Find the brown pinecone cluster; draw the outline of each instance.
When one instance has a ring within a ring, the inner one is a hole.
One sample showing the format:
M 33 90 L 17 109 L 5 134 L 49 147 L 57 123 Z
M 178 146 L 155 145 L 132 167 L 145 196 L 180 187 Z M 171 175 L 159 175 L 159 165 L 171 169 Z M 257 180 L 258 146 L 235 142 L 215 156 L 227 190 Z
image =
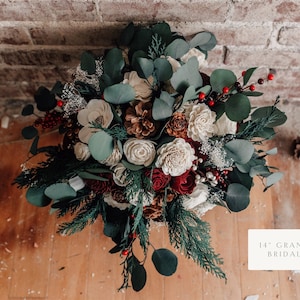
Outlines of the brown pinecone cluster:
M 167 123 L 166 128 L 167 133 L 171 136 L 173 136 L 177 138 L 187 138 L 187 133 L 188 121 L 187 121 L 185 116 L 184 113 L 179 112 L 175 112 L 177 113 L 174 113 L 170 121 Z
M 163 193 L 158 193 L 154 198 L 151 204 L 152 205 L 146 206 L 144 207 L 143 212 L 144 217 L 148 219 L 152 219 L 156 221 L 163 221 L 162 216 L 163 210 L 163 206 L 165 194 Z M 170 193 L 169 193 L 166 200 L 167 202 L 171 202 L 174 199 L 175 195 L 176 194 Z
M 125 120 L 124 124 L 129 135 L 133 135 L 137 138 L 141 139 L 155 135 L 157 131 L 158 127 L 158 123 L 152 117 L 152 103 L 150 102 L 135 101 L 132 106 L 129 107 L 126 111 Z

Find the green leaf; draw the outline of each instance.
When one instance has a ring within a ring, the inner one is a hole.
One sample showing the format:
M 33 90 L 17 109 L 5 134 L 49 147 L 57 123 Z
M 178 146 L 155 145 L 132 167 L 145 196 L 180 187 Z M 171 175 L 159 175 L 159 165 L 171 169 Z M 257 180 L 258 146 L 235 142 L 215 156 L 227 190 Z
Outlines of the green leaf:
M 105 236 L 113 238 L 115 237 L 119 234 L 120 230 L 120 224 L 116 223 L 110 223 L 106 222 L 105 221 L 104 226 L 103 232 Z
M 55 95 L 49 91 L 50 90 L 43 86 L 40 86 L 34 95 L 34 99 L 37 105 L 37 109 L 41 111 L 49 111 L 55 108 L 57 104 L 57 102 L 55 98 Z
M 233 121 L 239 122 L 245 119 L 249 116 L 251 109 L 251 105 L 249 100 L 247 96 L 237 93 L 238 94 L 231 95 L 229 99 L 225 102 L 225 111 L 228 118 Z
M 232 172 L 229 173 L 229 178 L 231 183 L 239 183 L 246 187 L 249 191 L 250 190 L 253 184 L 253 179 L 250 175 L 249 177 L 248 171 L 245 172 L 247 173 L 241 172 L 236 168 L 234 168 Z
M 243 77 L 243 85 L 245 86 L 247 84 L 251 77 L 253 73 L 257 68 L 258 67 L 255 67 L 247 69 L 244 76 Z
M 31 104 L 29 104 L 25 106 L 22 110 L 22 116 L 25 116 L 32 115 L 34 111 L 34 106 Z
M 283 177 L 283 173 L 281 172 L 276 172 L 274 173 L 273 173 L 266 178 L 266 187 L 270 187 L 276 183 Z
M 128 46 L 131 42 L 133 38 L 135 31 L 135 27 L 133 23 L 134 22 L 130 22 L 125 28 L 122 32 L 120 36 L 120 44 L 126 46 Z
M 80 177 L 84 179 L 90 179 L 102 181 L 108 181 L 108 179 L 103 177 L 92 174 L 88 172 L 82 171 L 83 172 L 79 172 L 78 175 Z
M 184 94 L 186 90 L 189 86 L 194 86 L 196 90 L 197 89 L 202 86 L 203 83 L 202 78 L 198 70 L 198 62 L 196 57 L 191 57 L 193 58 L 189 59 L 187 63 L 182 66 L 175 72 L 171 78 L 171 83 L 174 89 L 182 95 L 184 95 Z
M 175 254 L 169 250 L 165 248 L 161 248 L 156 250 L 155 250 L 152 255 L 152 261 L 157 271 L 162 275 L 166 276 L 170 276 L 175 273 L 177 268 L 178 262 L 178 260 Z
M 216 114 L 216 120 L 217 120 L 222 116 L 225 111 L 225 103 L 221 102 L 217 102 L 215 106 L 212 107 L 212 109 Z
M 258 97 L 263 95 L 263 94 L 262 92 L 252 91 L 244 91 L 240 94 L 246 95 L 244 96 L 254 97 Z
M 31 146 L 30 151 L 31 154 L 36 155 L 38 153 L 38 149 L 37 149 L 38 147 L 39 137 L 37 134 L 34 139 Z
M 137 264 L 132 268 L 131 273 L 131 281 L 133 290 L 137 292 L 143 289 L 146 283 L 147 278 L 147 274 L 145 269 L 143 265 L 139 264 Z
M 117 48 L 112 48 L 106 55 L 104 59 L 103 65 L 105 76 L 109 76 L 114 83 L 118 83 L 122 81 L 123 78 L 122 71 L 125 65 L 124 59 L 121 50 Z
M 51 199 L 47 197 L 44 193 L 46 187 L 29 187 L 27 190 L 26 194 L 26 198 L 29 203 L 36 206 L 41 207 L 43 207 L 48 205 L 51 203 Z
M 268 123 L 264 126 L 271 128 L 273 128 L 281 125 L 285 123 L 287 119 L 287 117 L 284 112 L 281 111 L 277 108 L 273 106 L 267 106 L 265 107 L 261 107 L 255 110 L 251 115 L 251 120 L 254 121 L 258 121 L 262 119 L 268 118 Z
M 65 183 L 56 183 L 49 186 L 45 189 L 45 195 L 51 199 L 56 200 L 62 200 L 70 198 L 70 199 L 76 197 L 76 192 L 69 184 Z
M 235 74 L 231 71 L 226 69 L 218 69 L 213 71 L 210 77 L 210 83 L 213 91 L 215 91 L 219 93 L 222 93 L 224 87 L 228 87 L 229 88 L 234 85 L 234 84 L 237 80 L 237 78 Z
M 94 55 L 92 53 L 85 51 L 87 52 L 83 52 L 81 56 L 81 68 L 82 70 L 87 72 L 90 75 L 95 74 L 96 70 L 96 64 Z
M 271 149 L 266 151 L 265 153 L 268 155 L 275 155 L 279 152 L 278 151 L 277 147 L 275 147 Z
M 145 167 L 142 165 L 135 165 L 125 160 L 121 160 L 121 162 L 125 167 L 125 168 L 130 170 L 133 171 L 137 171 L 142 169 Z
M 102 161 L 107 159 L 112 153 L 114 148 L 113 137 L 108 134 L 104 131 L 98 131 L 90 137 L 88 144 L 90 152 L 93 158 L 98 161 Z
M 252 143 L 250 141 L 241 139 L 236 139 L 229 142 L 224 145 L 224 148 L 227 154 L 227 157 L 233 159 L 236 163 L 241 164 L 246 164 L 251 158 L 254 152 L 254 147 Z
M 152 28 L 153 33 L 157 33 L 162 39 L 164 43 L 169 44 L 172 39 L 172 34 L 170 26 L 165 22 L 161 22 L 153 25 Z
M 258 175 L 261 176 L 265 177 L 269 175 L 270 175 L 270 171 L 269 171 L 268 167 L 267 167 L 263 165 L 258 165 L 251 167 L 251 168 L 249 172 L 249 175 L 252 177 L 254 177 Z
M 22 136 L 26 139 L 31 139 L 37 136 L 38 134 L 38 130 L 33 126 L 27 126 L 23 128 L 21 132 Z
M 169 63 L 167 59 L 159 58 L 158 58 L 154 60 L 154 68 L 156 77 L 158 81 L 166 81 L 170 79 L 172 77 L 173 73 L 171 64 Z
M 176 59 L 180 58 L 189 51 L 190 47 L 188 43 L 182 39 L 176 39 L 173 41 L 167 46 L 165 51 L 166 55 L 166 56 L 170 56 Z
M 189 86 L 186 90 L 184 94 L 183 101 L 182 99 L 182 104 L 183 104 L 188 101 L 191 100 L 197 99 L 198 97 L 198 93 L 196 91 L 194 86 Z
M 129 56 L 131 56 L 135 51 L 142 50 L 147 53 L 148 52 L 148 48 L 151 43 L 152 39 L 152 30 L 148 28 L 138 28 L 135 33 L 131 43 L 130 46 L 130 51 Z
M 191 48 L 199 47 L 202 50 L 208 51 L 213 49 L 216 46 L 217 42 L 215 37 L 214 34 L 204 31 L 203 32 L 199 32 L 199 33 L 195 35 L 189 43 Z
M 175 98 L 174 98 L 164 91 L 162 91 L 160 95 L 160 98 L 155 98 L 153 105 L 152 111 L 152 115 L 154 120 L 162 120 L 172 116 L 173 112 L 173 105 L 175 101 Z
M 228 186 L 228 187 L 225 200 L 229 209 L 234 212 L 238 212 L 243 210 L 248 207 L 248 206 L 250 202 L 250 191 L 244 186 L 238 183 L 233 183 Z
M 154 68 L 153 60 L 141 57 L 137 57 L 135 60 L 134 68 L 137 72 L 139 76 L 140 77 L 146 79 L 153 74 Z
M 135 96 L 135 91 L 132 86 L 128 85 L 130 84 L 126 84 L 118 83 L 120 84 L 115 84 L 104 89 L 104 99 L 108 102 L 113 104 L 118 105 L 130 102 L 130 101 L 134 100 Z

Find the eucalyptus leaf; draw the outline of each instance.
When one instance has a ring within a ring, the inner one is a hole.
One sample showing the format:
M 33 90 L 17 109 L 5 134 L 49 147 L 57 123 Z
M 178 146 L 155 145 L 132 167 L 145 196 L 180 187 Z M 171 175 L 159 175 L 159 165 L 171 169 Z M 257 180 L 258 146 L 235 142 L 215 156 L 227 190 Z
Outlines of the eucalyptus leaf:
M 81 58 L 81 65 L 80 65 L 82 70 L 87 72 L 90 75 L 95 74 L 96 70 L 96 65 L 95 58 L 93 54 L 87 51 L 86 51 L 82 53 Z
M 262 92 L 254 91 L 244 91 L 240 94 L 246 95 L 244 96 L 254 97 L 258 97 L 263 95 L 263 94 Z
M 181 39 L 176 39 L 173 41 L 166 47 L 165 52 L 166 56 L 170 56 L 175 59 L 176 59 L 180 58 L 190 50 L 190 46 L 189 45 L 185 40 Z
M 275 155 L 279 152 L 278 151 L 277 147 L 275 147 L 271 149 L 264 152 L 268 155 Z
M 208 51 L 213 49 L 216 46 L 217 42 L 215 36 L 211 32 L 203 31 L 204 32 L 199 32 L 199 33 L 195 35 L 189 43 L 191 48 L 199 47 L 202 50 Z
M 34 99 L 37 105 L 37 109 L 44 112 L 49 111 L 55 108 L 57 104 L 57 102 L 54 94 L 50 92 L 50 90 L 43 86 L 40 86 L 34 95 Z
M 114 148 L 114 144 L 112 136 L 111 136 L 104 131 L 98 131 L 91 136 L 88 143 L 89 149 L 92 156 L 95 160 L 100 161 L 106 160 L 112 153 Z
M 155 74 L 158 81 L 166 81 L 170 79 L 172 77 L 173 73 L 171 64 L 169 63 L 167 59 L 162 58 L 158 58 L 154 60 L 154 64 Z
M 258 165 L 251 167 L 251 168 L 249 172 L 249 175 L 252 177 L 254 177 L 258 175 L 261 176 L 265 177 L 269 176 L 271 172 L 269 171 L 268 167 L 267 167 L 263 165 Z
M 62 200 L 70 198 L 70 199 L 76 197 L 76 192 L 69 184 L 65 183 L 56 183 L 49 186 L 45 189 L 45 195 L 51 199 L 56 200 Z
M 248 171 L 246 172 L 241 172 L 236 168 L 234 168 L 233 171 L 229 172 L 229 176 L 228 174 L 231 183 L 239 183 L 246 187 L 249 191 L 253 185 L 253 179 L 250 175 L 249 177 Z
M 122 53 L 121 49 L 116 48 L 112 48 L 105 56 L 103 64 L 104 72 L 113 82 L 113 83 L 117 83 L 121 82 L 123 78 L 122 71 L 125 65 L 125 62 Z
M 22 136 L 26 139 L 31 139 L 37 136 L 38 134 L 38 130 L 33 126 L 27 126 L 23 128 L 21 132 Z
M 229 99 L 225 102 L 225 111 L 228 118 L 233 121 L 239 122 L 247 118 L 249 115 L 251 111 L 251 105 L 249 100 L 247 96 L 243 95 L 244 94 L 236 93 L 238 94 L 231 95 Z
M 135 31 L 135 27 L 133 23 L 134 22 L 130 22 L 124 29 L 121 34 L 120 37 L 120 44 L 122 45 L 129 46 L 133 38 Z
M 21 113 L 23 117 L 24 116 L 28 116 L 33 114 L 34 110 L 34 106 L 31 104 L 26 105 L 24 108 L 23 108 Z
M 210 77 L 210 83 L 213 91 L 215 91 L 218 93 L 222 93 L 224 87 L 228 87 L 229 88 L 234 85 L 234 84 L 237 80 L 237 78 L 235 74 L 231 71 L 226 69 L 217 69 L 213 71 Z
M 162 275 L 166 276 L 170 276 L 175 273 L 177 269 L 178 261 L 177 257 L 174 253 L 169 250 L 165 248 L 161 248 L 156 250 L 155 250 L 152 255 L 152 261 L 157 271 Z
M 39 207 L 43 207 L 49 205 L 51 202 L 51 198 L 47 197 L 44 193 L 46 187 L 29 187 L 26 192 L 26 197 L 27 201 L 31 204 Z
M 139 58 L 136 58 L 134 67 L 140 77 L 146 79 L 152 75 L 154 70 L 154 64 L 152 60 L 150 59 L 145 58 L 141 57 L 137 57 Z
M 164 22 L 160 22 L 155 24 L 151 27 L 153 33 L 156 33 L 162 38 L 163 42 L 167 45 L 171 42 L 172 38 L 172 34 L 171 29 L 168 23 Z
M 187 63 L 180 67 L 173 75 L 171 79 L 171 83 L 174 89 L 182 95 L 184 95 L 184 94 L 186 90 L 189 86 L 194 86 L 196 90 L 197 89 L 202 86 L 203 83 L 202 78 L 198 70 L 198 62 L 196 57 L 193 57 L 189 59 Z
M 122 160 L 121 162 L 125 167 L 125 168 L 130 170 L 133 171 L 137 171 L 142 169 L 145 167 L 142 165 L 135 165 L 125 160 Z
M 234 212 L 238 212 L 243 210 L 248 207 L 248 206 L 250 202 L 250 192 L 244 185 L 237 183 L 233 183 L 228 186 L 228 187 L 225 200 L 229 209 Z
M 137 292 L 143 289 L 146 283 L 147 278 L 147 274 L 145 269 L 143 265 L 139 264 L 137 264 L 132 268 L 131 273 L 131 282 L 133 290 Z
M 183 104 L 188 101 L 191 100 L 197 99 L 198 95 L 198 91 L 197 93 L 194 86 L 189 86 L 186 90 L 184 94 L 183 101 L 182 99 L 182 104 Z
M 235 139 L 230 141 L 224 145 L 224 148 L 227 154 L 227 157 L 234 160 L 236 162 L 240 164 L 246 164 L 251 158 L 254 152 L 254 147 L 252 143 L 250 141 L 241 139 Z
M 273 185 L 277 182 L 283 177 L 283 173 L 281 172 L 277 172 L 273 173 L 266 178 L 266 187 L 269 187 Z
M 162 120 L 172 116 L 173 112 L 173 105 L 175 101 L 175 98 L 171 96 L 171 95 L 164 91 L 162 91 L 160 95 L 160 98 L 155 98 L 153 105 L 152 111 L 152 115 L 154 120 Z
M 106 222 L 105 221 L 104 226 L 103 232 L 105 236 L 113 238 L 115 237 L 119 234 L 120 228 L 120 224 L 116 223 L 112 223 Z
M 30 153 L 34 155 L 36 155 L 38 152 L 38 147 L 39 137 L 38 135 L 36 136 L 35 137 L 33 141 L 30 148 Z
M 134 100 L 135 96 L 135 91 L 133 87 L 128 84 L 124 84 L 120 83 L 119 84 L 115 84 L 104 89 L 104 97 L 106 101 L 113 104 L 118 105 L 130 102 L 130 101 Z

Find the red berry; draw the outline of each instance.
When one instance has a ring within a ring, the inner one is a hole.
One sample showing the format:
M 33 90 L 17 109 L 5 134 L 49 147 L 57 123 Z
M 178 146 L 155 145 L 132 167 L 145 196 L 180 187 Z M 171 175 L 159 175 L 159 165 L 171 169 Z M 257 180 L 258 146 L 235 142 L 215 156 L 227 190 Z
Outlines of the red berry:
M 200 92 L 198 96 L 199 100 L 203 100 L 206 96 L 206 94 L 202 92 Z
M 270 80 L 270 81 L 274 79 L 274 74 L 270 73 L 269 75 L 268 73 L 268 80 Z
M 249 91 L 254 91 L 256 89 L 255 85 L 250 85 L 249 89 L 251 90 Z
M 122 249 L 122 254 L 123 256 L 127 256 L 129 252 L 128 249 L 124 249 L 123 251 Z
M 213 107 L 215 105 L 215 101 L 211 99 L 211 101 L 210 99 L 207 103 L 209 107 Z
M 57 105 L 58 107 L 62 107 L 64 103 L 63 102 L 62 100 L 57 100 Z
M 229 88 L 225 86 L 223 89 L 223 93 L 226 94 L 229 92 Z
M 262 85 L 264 83 L 264 79 L 263 78 L 259 78 L 258 80 L 258 84 Z
M 246 72 L 247 71 L 242 71 L 242 76 L 245 76 Z

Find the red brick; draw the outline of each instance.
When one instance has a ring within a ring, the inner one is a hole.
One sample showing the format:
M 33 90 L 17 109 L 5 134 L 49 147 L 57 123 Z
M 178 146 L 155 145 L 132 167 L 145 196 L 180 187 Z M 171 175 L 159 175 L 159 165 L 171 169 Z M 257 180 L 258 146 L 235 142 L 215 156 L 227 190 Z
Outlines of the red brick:
M 270 21 L 279 22 L 283 22 L 287 21 L 294 22 L 299 22 L 300 20 L 299 9 L 300 11 L 300 4 L 298 0 L 288 0 L 284 1 L 280 0 L 268 0 L 264 1 L 258 0 L 251 1 L 239 1 L 234 3 L 230 19 L 234 21 L 251 22 L 266 22 Z
M 300 27 L 282 27 L 279 32 L 278 40 L 279 44 L 289 46 L 295 46 L 299 47 L 300 45 L 300 38 L 299 40 L 300 34 Z
M 228 65 L 245 67 L 262 66 L 266 66 L 270 68 L 282 68 L 286 69 L 290 67 L 300 67 L 300 62 L 299 53 L 295 52 L 290 52 L 286 50 L 266 49 L 252 49 L 228 48 L 225 59 L 225 64 Z
M 5 21 L 37 21 L 50 22 L 63 20 L 66 21 L 96 21 L 98 18 L 95 1 L 91 0 L 79 0 L 75 1 L 69 0 L 58 1 L 54 0 L 43 1 L 37 0 L 24 0 L 20 1 L 3 1 L 0 5 L 0 20 Z
M 140 1 L 100 1 L 100 9 L 103 21 L 120 21 L 124 22 L 135 21 L 157 21 L 161 20 L 170 21 L 182 21 L 186 22 L 195 21 L 225 22 L 226 18 L 228 4 L 223 1 L 182 1 L 174 3 L 174 1 L 160 1 L 149 4 L 150 1 L 142 0 Z
M 91 24 L 81 23 L 70 25 L 61 25 L 60 23 L 56 23 L 54 26 L 32 27 L 29 30 L 32 40 L 34 44 L 43 45 L 92 45 L 94 46 L 99 45 L 103 47 L 107 47 L 112 46 L 112 42 L 118 38 L 121 31 L 123 27 L 121 26 L 116 27 L 110 26 L 103 26 L 103 24 L 95 23 Z M 76 30 L 73 29 L 76 27 Z
M 31 43 L 31 39 L 30 39 L 26 30 L 26 29 L 19 27 L 2 27 L 0 31 L 0 44 L 5 44 L 18 45 L 29 44 Z
M 70 66 L 70 67 L 75 66 L 79 63 L 81 54 L 85 50 L 82 48 L 70 48 L 66 47 L 54 48 L 34 48 L 30 48 L 14 49 L 11 48 L 7 49 L 0 49 L 0 54 L 4 63 L 10 65 L 37 65 L 41 66 L 50 65 L 65 67 Z M 97 51 L 93 49 L 93 52 L 97 53 L 104 52 L 100 49 Z

